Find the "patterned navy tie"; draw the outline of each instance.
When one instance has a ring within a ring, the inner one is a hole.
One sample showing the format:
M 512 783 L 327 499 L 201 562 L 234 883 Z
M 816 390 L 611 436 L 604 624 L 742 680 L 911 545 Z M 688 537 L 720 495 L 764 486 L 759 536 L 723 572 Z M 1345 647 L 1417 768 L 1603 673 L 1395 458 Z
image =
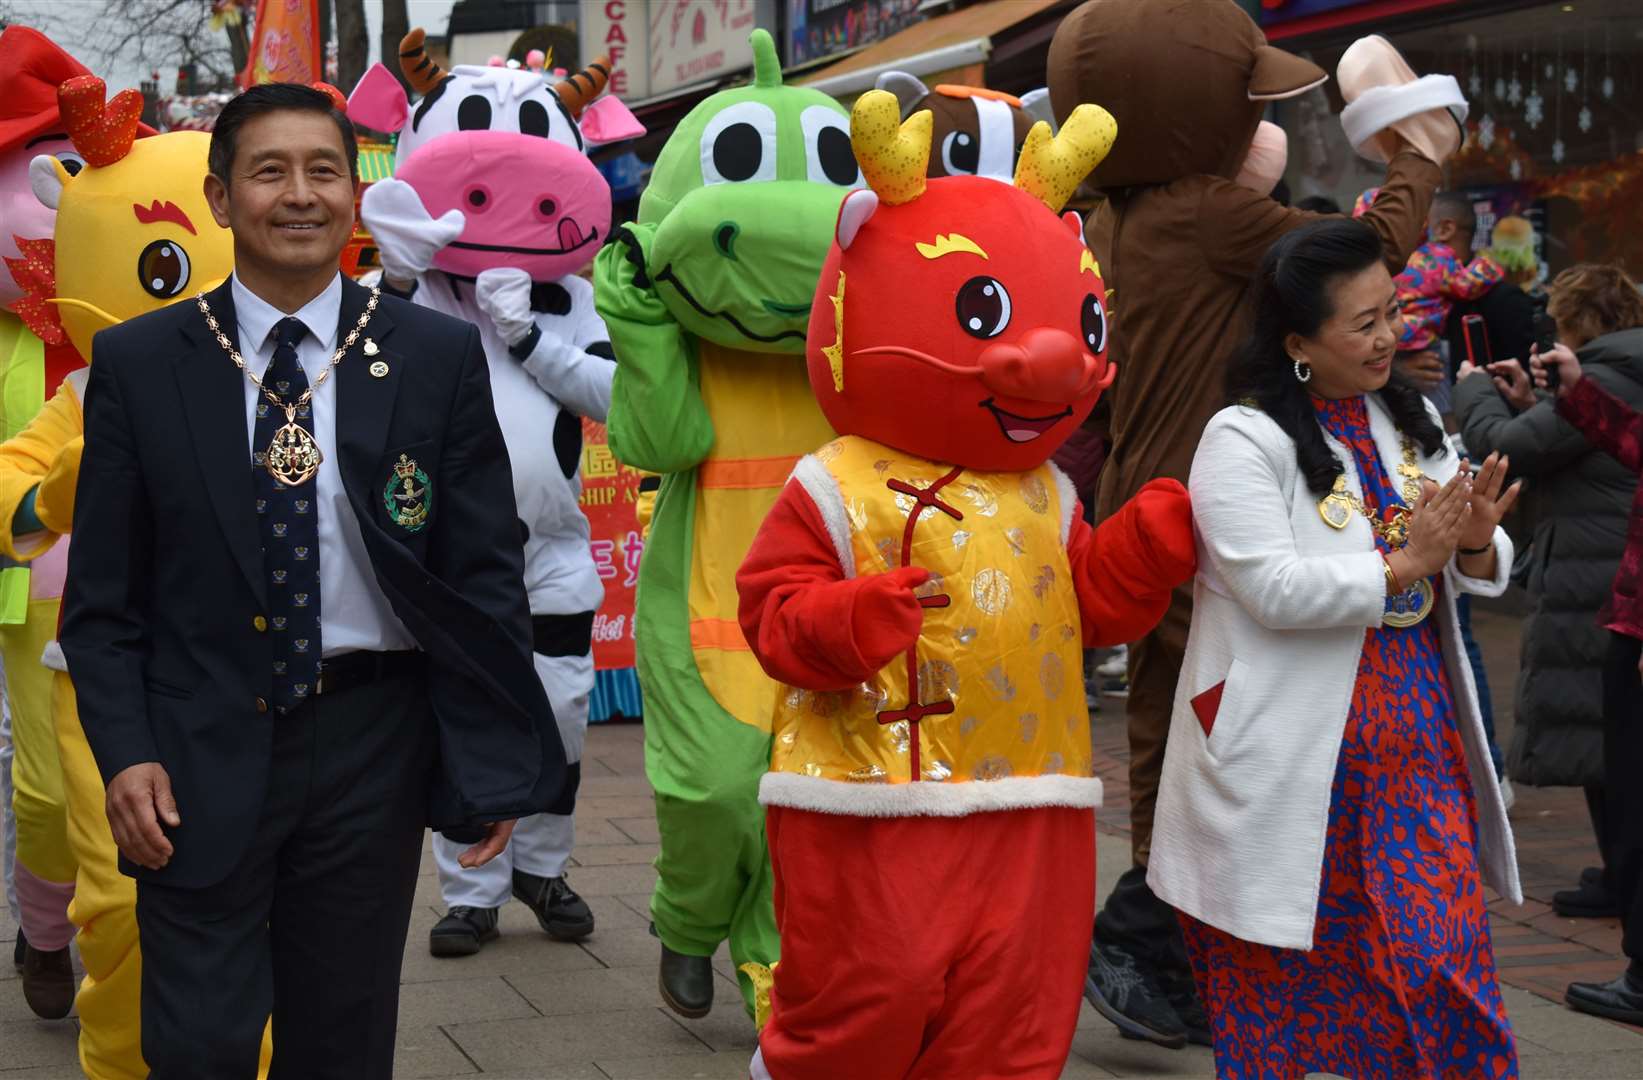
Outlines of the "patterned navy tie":
M 277 482 L 265 466 L 265 451 L 286 421 L 285 412 L 259 394 L 252 461 L 254 489 L 269 587 L 269 618 L 273 641 L 273 701 L 282 712 L 300 705 L 316 686 L 322 650 L 320 618 L 321 608 L 317 519 L 316 476 L 290 488 Z M 297 345 L 308 331 L 301 321 L 287 316 L 273 327 L 277 345 L 263 382 L 281 401 L 294 402 L 308 388 L 308 381 L 298 359 Z M 306 404 L 297 409 L 297 423 L 313 434 L 312 408 Z

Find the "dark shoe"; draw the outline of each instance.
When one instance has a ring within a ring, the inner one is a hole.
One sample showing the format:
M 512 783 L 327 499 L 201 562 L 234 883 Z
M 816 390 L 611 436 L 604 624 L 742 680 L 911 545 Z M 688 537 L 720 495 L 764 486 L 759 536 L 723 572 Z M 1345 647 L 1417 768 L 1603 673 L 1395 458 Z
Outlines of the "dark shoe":
M 1565 1002 L 1577 1011 L 1633 1025 L 1643 1025 L 1643 979 L 1628 971 L 1608 984 L 1584 983 L 1571 983 L 1566 990 Z
M 1085 997 L 1099 1013 L 1117 1026 L 1122 1033 L 1172 1049 L 1183 1047 L 1187 1040 L 1187 1031 L 1166 994 L 1150 973 L 1143 971 L 1129 952 L 1119 946 L 1092 942 L 1085 984 Z
M 27 941 L 23 931 L 19 927 L 14 946 L 14 966 L 19 973 L 23 972 L 25 954 L 27 947 Z
M 1209 1047 L 1214 1045 L 1208 1019 L 1194 981 L 1189 973 L 1165 979 L 1166 993 L 1169 1001 L 1186 1030 L 1187 1040 L 1191 1044 Z
M 665 1004 L 676 1013 L 687 1018 L 695 1019 L 707 1016 L 712 1007 L 714 976 L 710 957 L 687 956 L 670 950 L 664 943 L 661 947 L 659 974 L 659 990 Z M 655 927 L 653 923 L 649 931 L 656 937 Z
M 594 916 L 586 902 L 570 888 L 564 876 L 549 878 L 514 870 L 512 876 L 512 895 L 532 910 L 544 932 L 558 941 L 577 941 L 587 937 L 594 931 Z
M 430 953 L 437 957 L 452 957 L 477 954 L 485 943 L 498 937 L 498 909 L 463 906 L 452 906 L 448 912 L 430 931 L 429 942 Z
M 28 1005 L 37 1016 L 44 1019 L 59 1019 L 68 1016 L 74 1003 L 75 987 L 69 947 L 47 952 L 25 945 L 22 979 L 23 992 Z
M 1600 870 L 1591 880 L 1583 870 L 1580 884 L 1576 889 L 1559 891 L 1552 896 L 1552 908 L 1558 915 L 1568 918 L 1587 918 L 1616 917 L 1619 913 L 1618 900 L 1610 890 L 1604 886 Z
M 1581 870 L 1579 878 L 1579 884 L 1583 885 L 1591 883 L 1601 883 L 1603 876 L 1603 869 L 1600 867 L 1586 867 Z

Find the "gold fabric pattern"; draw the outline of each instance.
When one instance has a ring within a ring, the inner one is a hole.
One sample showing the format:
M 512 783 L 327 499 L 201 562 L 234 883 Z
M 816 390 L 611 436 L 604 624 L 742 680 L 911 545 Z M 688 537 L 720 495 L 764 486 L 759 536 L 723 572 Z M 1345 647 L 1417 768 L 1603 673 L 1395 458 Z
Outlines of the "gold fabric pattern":
M 963 514 L 962 520 L 886 485 L 891 481 L 925 490 L 953 470 L 852 435 L 831 442 L 815 455 L 838 483 L 857 567 L 865 574 L 899 567 L 907 516 L 917 511 L 909 561 L 932 572 L 931 582 L 917 592 L 927 600 L 911 689 L 905 656 L 896 657 L 863 686 L 840 694 L 808 694 L 787 688 L 776 699 L 772 769 L 852 783 L 911 783 L 914 724 L 903 718 L 881 725 L 879 716 L 916 704 L 952 703 L 952 713 L 927 715 L 916 723 L 920 781 L 952 784 L 1044 775 L 1091 776 L 1091 746 L 1084 694 L 1069 692 L 1071 673 L 1082 671 L 1078 608 L 1060 528 L 1060 493 L 1047 466 L 1026 474 L 964 472 L 938 492 L 938 500 Z

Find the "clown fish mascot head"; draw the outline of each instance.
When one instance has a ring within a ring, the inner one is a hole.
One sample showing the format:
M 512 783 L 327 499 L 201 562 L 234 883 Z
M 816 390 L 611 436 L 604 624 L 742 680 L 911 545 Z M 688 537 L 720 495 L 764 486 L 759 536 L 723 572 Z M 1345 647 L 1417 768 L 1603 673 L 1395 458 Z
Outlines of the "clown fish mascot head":
M 1054 125 L 1047 88 L 1036 89 L 1020 97 L 978 87 L 944 84 L 929 88 L 915 76 L 897 70 L 880 74 L 875 87 L 895 94 L 904 120 L 917 112 L 928 110 L 932 117 L 932 143 L 927 172 L 930 177 L 979 175 L 1010 182 L 1027 135 L 1035 122 L 1042 120 Z

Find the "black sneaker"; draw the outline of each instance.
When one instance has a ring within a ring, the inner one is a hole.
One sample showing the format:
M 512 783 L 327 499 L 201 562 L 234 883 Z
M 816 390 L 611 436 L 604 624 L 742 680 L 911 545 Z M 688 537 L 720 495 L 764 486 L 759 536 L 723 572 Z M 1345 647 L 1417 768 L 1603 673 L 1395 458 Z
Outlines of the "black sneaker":
M 20 927 L 17 932 L 14 948 L 14 965 L 19 974 L 23 971 L 25 964 L 25 958 L 27 947 L 27 940 Z
M 1128 951 L 1117 945 L 1092 942 L 1085 984 L 1085 997 L 1099 1013 L 1117 1026 L 1121 1033 L 1172 1049 L 1181 1048 L 1187 1042 L 1188 1032 L 1165 992 L 1152 974 L 1142 969 Z
M 498 937 L 498 908 L 479 908 L 459 905 L 451 907 L 448 912 L 430 931 L 429 942 L 430 953 L 437 957 L 455 957 L 477 954 L 484 944 Z
M 570 888 L 564 876 L 548 878 L 514 870 L 512 876 L 512 895 L 532 910 L 544 932 L 558 941 L 577 941 L 587 937 L 594 931 L 594 916 L 586 902 Z

